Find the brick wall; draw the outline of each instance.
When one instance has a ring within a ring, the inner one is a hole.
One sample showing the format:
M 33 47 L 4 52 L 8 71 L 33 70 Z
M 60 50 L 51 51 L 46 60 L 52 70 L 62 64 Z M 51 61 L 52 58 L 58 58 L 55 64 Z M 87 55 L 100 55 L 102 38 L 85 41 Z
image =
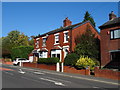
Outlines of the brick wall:
M 95 77 L 101 77 L 111 79 L 120 80 L 120 72 L 119 71 L 115 71 L 106 69 L 100 69 L 97 67 L 95 67 L 95 72 L 94 70 Z
M 43 64 L 31 63 L 23 63 L 23 67 L 27 67 L 38 68 L 43 69 L 52 70 L 56 71 L 56 65 L 49 65 Z
M 7 61 L 8 60 L 2 59 L 0 59 L 0 63 L 11 65 L 13 65 L 13 61 L 12 63 L 11 59 Z
M 95 37 L 99 37 L 97 38 L 100 39 L 100 35 L 99 34 L 89 22 L 86 23 L 82 25 L 83 26 L 78 27 L 73 30 L 72 31 L 72 50 L 73 52 L 76 45 L 75 42 L 75 38 L 80 35 L 84 34 L 88 26 L 89 28 L 94 35 L 95 33 Z
M 116 27 L 104 29 L 100 31 L 101 41 L 101 46 L 100 44 L 101 48 L 101 66 L 105 66 L 106 64 L 110 62 L 110 55 L 109 51 L 112 50 L 118 50 L 120 48 L 120 44 L 118 43 L 120 43 L 120 39 L 110 40 L 110 33 L 107 33 L 111 30 L 112 30 L 120 28 L 120 26 L 118 27 Z
M 64 66 L 64 72 L 71 73 L 73 73 L 85 75 L 90 75 L 90 69 L 86 69 L 88 70 L 84 69 L 78 70 L 73 67 L 68 66 Z
M 56 71 L 56 65 L 49 65 L 41 64 L 37 64 L 37 68 L 45 69 L 49 70 L 53 70 Z
M 38 68 L 43 69 L 52 70 L 56 71 L 56 65 L 49 65 L 43 64 L 29 63 L 23 63 L 23 67 L 27 67 Z M 69 73 L 73 73 L 85 75 L 90 75 L 90 69 L 84 70 L 86 69 L 78 70 L 73 67 L 68 66 L 64 66 L 64 72 Z
M 23 67 L 28 67 L 37 68 L 37 64 L 35 63 L 22 63 Z

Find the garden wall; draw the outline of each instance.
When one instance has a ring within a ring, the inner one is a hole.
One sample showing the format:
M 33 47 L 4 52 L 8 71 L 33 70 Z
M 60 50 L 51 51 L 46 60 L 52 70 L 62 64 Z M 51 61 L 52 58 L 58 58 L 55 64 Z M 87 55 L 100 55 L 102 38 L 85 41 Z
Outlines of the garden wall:
M 94 70 L 95 77 L 101 77 L 111 79 L 120 80 L 120 72 L 119 71 L 115 71 L 106 69 L 99 69 L 99 67 L 95 67 L 95 72 Z
M 11 59 L 5 59 L 1 58 L 0 61 L 0 63 L 4 64 L 13 65 L 13 61 L 12 63 Z
M 23 67 L 27 67 L 38 68 L 43 69 L 52 70 L 56 71 L 56 65 L 49 65 L 43 64 L 31 63 L 23 63 Z
M 3 64 L 12 65 L 13 65 L 13 62 L 9 62 L 11 61 L 7 62 L 2 62 Z
M 23 63 L 23 67 L 27 67 L 38 68 L 43 69 L 52 70 L 56 71 L 56 65 L 49 65 L 43 64 L 29 63 Z M 86 69 L 78 70 L 73 67 L 68 66 L 64 66 L 64 72 L 69 73 L 73 73 L 85 75 L 90 75 L 90 69 Z
M 64 72 L 71 73 L 81 74 L 84 75 L 90 75 L 90 69 L 88 68 L 89 69 L 85 69 L 77 70 L 76 68 L 68 66 L 64 66 Z

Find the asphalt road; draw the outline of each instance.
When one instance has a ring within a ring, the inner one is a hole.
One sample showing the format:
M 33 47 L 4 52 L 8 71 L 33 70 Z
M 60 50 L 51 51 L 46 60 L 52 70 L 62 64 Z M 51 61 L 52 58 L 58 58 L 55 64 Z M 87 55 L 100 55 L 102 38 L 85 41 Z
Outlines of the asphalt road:
M 118 81 L 116 80 L 112 80 L 108 79 L 98 78 L 91 76 L 80 75 L 74 74 L 70 74 L 58 72 L 46 70 L 40 69 L 24 68 L 16 66 L 8 65 L 2 65 L 2 70 L 1 68 L 2 74 L 2 88 L 95 88 L 101 90 L 107 90 L 109 88 L 114 88 L 118 89 Z

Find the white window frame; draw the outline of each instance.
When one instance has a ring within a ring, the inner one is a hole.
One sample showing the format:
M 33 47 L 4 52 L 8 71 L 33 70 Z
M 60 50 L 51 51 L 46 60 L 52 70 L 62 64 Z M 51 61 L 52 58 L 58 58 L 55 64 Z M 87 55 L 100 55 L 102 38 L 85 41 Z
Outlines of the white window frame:
M 67 45 L 68 46 L 63 46 L 64 55 L 64 59 L 66 56 L 67 55 L 65 50 L 67 49 L 69 52 L 69 46 Z
M 42 47 L 46 47 L 46 41 L 48 40 L 45 40 L 45 42 L 43 42 L 43 39 L 48 39 L 46 37 L 42 37 Z M 45 45 L 44 46 L 44 44 L 45 44 Z
M 39 58 L 47 58 L 48 56 L 48 52 L 46 51 L 42 51 L 41 55 L 39 52 Z
M 120 39 L 120 29 L 114 29 L 116 30 L 111 30 L 110 33 L 110 39 Z
M 63 32 L 64 34 L 64 43 L 68 43 L 68 41 L 66 41 L 66 33 L 70 32 L 69 31 L 65 31 Z M 69 39 L 69 34 L 68 37 Z
M 59 43 L 60 33 L 56 33 L 55 35 L 54 33 L 54 45 L 60 44 Z M 58 36 L 58 39 L 56 39 L 56 36 Z M 59 41 L 58 42 L 58 43 L 55 42 Z
M 36 48 L 39 48 L 39 38 L 36 38 L 36 44 L 35 42 Z
M 55 53 L 55 57 L 57 57 L 57 54 L 60 54 L 60 61 L 61 63 L 61 58 L 62 54 L 61 51 L 63 50 L 52 50 L 51 53 L 51 58 L 53 53 L 54 55 Z

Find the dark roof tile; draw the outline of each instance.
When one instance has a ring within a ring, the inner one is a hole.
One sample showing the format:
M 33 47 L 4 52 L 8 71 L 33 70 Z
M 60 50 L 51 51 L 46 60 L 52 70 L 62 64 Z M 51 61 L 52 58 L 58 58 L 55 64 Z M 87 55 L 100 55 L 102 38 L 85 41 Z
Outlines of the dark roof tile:
M 113 27 L 111 26 L 114 25 L 120 25 L 120 17 L 116 18 L 115 18 L 111 20 L 110 20 L 102 25 L 98 27 L 101 29 L 105 28 L 109 26 Z
M 41 35 L 36 36 L 35 38 L 42 37 L 46 35 L 47 33 L 48 35 L 52 34 L 63 31 L 70 29 L 76 28 L 88 22 L 92 23 L 89 21 L 85 21 L 87 22 L 82 22 L 68 26 L 64 27 L 61 27 L 57 29 L 50 31 Z M 95 30 L 99 33 L 95 27 L 91 24 L 95 29 Z

